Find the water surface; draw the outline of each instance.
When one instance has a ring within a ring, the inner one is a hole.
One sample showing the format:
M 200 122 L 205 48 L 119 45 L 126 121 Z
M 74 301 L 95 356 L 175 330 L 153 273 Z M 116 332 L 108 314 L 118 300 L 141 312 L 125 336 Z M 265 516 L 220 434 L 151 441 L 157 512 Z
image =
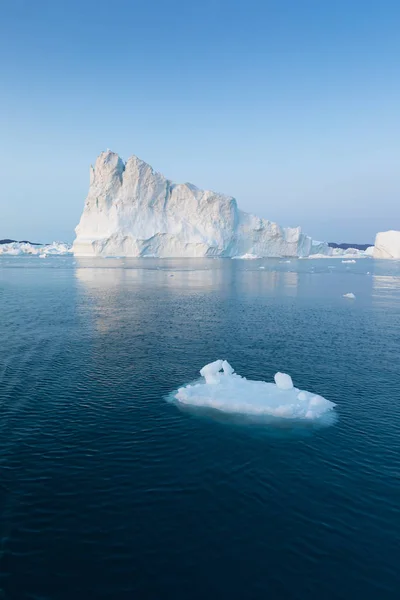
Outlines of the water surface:
M 0 597 L 14 599 L 224 598 L 351 599 L 355 597 L 398 598 L 400 587 L 400 385 L 399 362 L 400 318 L 400 263 L 365 259 L 345 265 L 339 259 L 276 261 L 113 259 L 86 260 L 69 257 L 1 257 L 0 268 Z M 224 357 L 245 377 L 270 381 L 277 370 L 291 373 L 295 386 L 319 393 L 337 404 L 337 424 L 324 428 L 250 423 L 245 420 L 181 410 L 165 400 L 172 390 L 195 379 L 204 363 Z M 341 297 L 350 291 L 356 295 L 355 302 Z

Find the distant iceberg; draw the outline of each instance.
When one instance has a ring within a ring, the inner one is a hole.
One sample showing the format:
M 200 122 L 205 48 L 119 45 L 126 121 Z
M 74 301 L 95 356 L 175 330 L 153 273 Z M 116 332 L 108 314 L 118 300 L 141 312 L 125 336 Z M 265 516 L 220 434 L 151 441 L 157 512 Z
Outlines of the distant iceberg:
M 16 256 L 21 255 L 35 255 L 44 258 L 51 255 L 63 255 L 72 253 L 71 245 L 61 242 L 54 242 L 51 244 L 42 245 L 32 244 L 28 242 L 9 242 L 11 243 L 0 244 L 0 255 L 12 255 Z
M 176 257 L 301 257 L 316 253 L 329 253 L 331 249 L 326 242 L 315 242 L 308 236 L 302 233 L 300 227 L 284 228 L 275 223 L 240 210 L 235 198 L 211 191 L 204 191 L 189 183 L 176 184 L 134 155 L 125 162 L 115 153 L 107 151 L 100 154 L 91 170 L 89 191 L 77 230 L 72 252 L 77 256 Z
M 350 260 L 344 260 L 341 262 L 355 262 L 354 259 L 370 257 L 372 256 L 373 248 L 375 247 L 370 247 L 365 250 L 361 250 L 354 248 L 345 248 L 347 249 L 329 247 L 327 251 L 323 253 L 313 253 L 304 258 L 316 259 L 335 258 L 344 258 Z
M 186 386 L 179 389 L 174 396 L 175 400 L 186 405 L 209 408 L 222 412 L 258 416 L 266 416 L 280 418 L 311 421 L 316 420 L 330 412 L 335 407 L 334 403 L 317 394 L 295 388 L 291 378 L 288 374 L 278 372 L 275 376 L 275 383 L 270 383 L 263 381 L 248 380 L 238 375 L 226 360 L 218 360 L 204 366 L 199 373 L 204 380 Z

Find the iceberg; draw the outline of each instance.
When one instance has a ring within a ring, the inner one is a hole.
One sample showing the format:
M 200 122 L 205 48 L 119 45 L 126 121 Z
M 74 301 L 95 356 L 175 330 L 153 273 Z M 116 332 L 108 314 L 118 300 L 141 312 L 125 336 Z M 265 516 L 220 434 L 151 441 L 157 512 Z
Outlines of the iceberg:
M 115 153 L 107 151 L 100 154 L 90 172 L 90 188 L 77 230 L 72 252 L 77 256 L 174 257 L 304 257 L 316 252 L 329 253 L 328 243 L 314 241 L 302 232 L 300 227 L 282 228 L 277 224 L 239 210 L 235 198 L 211 191 L 204 191 L 189 183 L 176 184 L 134 155 L 125 162 Z
M 235 373 L 231 365 L 225 360 L 217 360 L 204 366 L 199 373 L 203 379 L 198 382 L 181 387 L 173 396 L 181 404 L 207 408 L 228 413 L 256 416 L 264 416 L 299 420 L 316 420 L 328 413 L 335 407 L 334 403 L 317 394 L 294 387 L 291 377 L 287 374 L 278 372 L 275 376 L 275 383 L 261 381 L 249 380 Z
M 380 259 L 400 259 L 400 231 L 392 230 L 381 232 L 377 233 L 374 246 L 373 257 Z
M 343 297 L 346 298 L 351 299 L 355 299 L 356 297 L 354 293 L 350 292 L 351 293 L 347 293 L 343 294 Z
M 50 255 L 64 255 L 69 254 L 73 251 L 71 245 L 61 242 L 54 242 L 51 244 L 39 245 L 26 242 L 9 242 L 11 243 L 0 244 L 0 255 L 12 255 L 16 256 L 21 255 L 35 255 L 40 257 L 38 258 L 45 258 Z

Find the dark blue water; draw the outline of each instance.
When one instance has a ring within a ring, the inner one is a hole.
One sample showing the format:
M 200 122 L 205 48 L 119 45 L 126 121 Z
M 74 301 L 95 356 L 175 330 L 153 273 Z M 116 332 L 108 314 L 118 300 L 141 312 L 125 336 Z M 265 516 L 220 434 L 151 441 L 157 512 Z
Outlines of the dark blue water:
M 161 598 L 302 599 L 400 598 L 400 264 L 367 259 L 348 266 L 337 260 L 314 261 L 142 260 L 79 261 L 72 258 L 2 257 L 0 264 L 0 598 L 45 600 Z M 270 381 L 277 369 L 290 373 L 298 387 L 314 391 L 337 403 L 338 423 L 324 428 L 260 425 L 182 411 L 164 399 L 173 389 L 196 378 L 203 364 L 224 357 L 245 377 Z M 341 298 L 347 291 L 356 293 L 355 302 Z

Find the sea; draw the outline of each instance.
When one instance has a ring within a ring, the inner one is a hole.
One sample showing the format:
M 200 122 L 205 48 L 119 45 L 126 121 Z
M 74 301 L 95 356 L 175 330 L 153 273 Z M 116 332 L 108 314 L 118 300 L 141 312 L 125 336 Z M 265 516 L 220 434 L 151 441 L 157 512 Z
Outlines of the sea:
M 340 259 L 80 259 L 70 256 L 2 256 L 0 260 L 0 594 L 2 600 L 192 599 L 347 600 L 366 598 L 381 600 L 400 598 L 400 261 L 375 261 L 368 257 L 344 264 Z M 316 393 L 335 403 L 335 420 L 329 424 L 282 418 L 261 422 L 218 410 L 197 410 L 170 400 L 178 388 L 198 379 L 201 367 L 216 359 L 227 359 L 237 373 L 249 379 L 272 382 L 276 371 L 290 374 L 296 387 Z

